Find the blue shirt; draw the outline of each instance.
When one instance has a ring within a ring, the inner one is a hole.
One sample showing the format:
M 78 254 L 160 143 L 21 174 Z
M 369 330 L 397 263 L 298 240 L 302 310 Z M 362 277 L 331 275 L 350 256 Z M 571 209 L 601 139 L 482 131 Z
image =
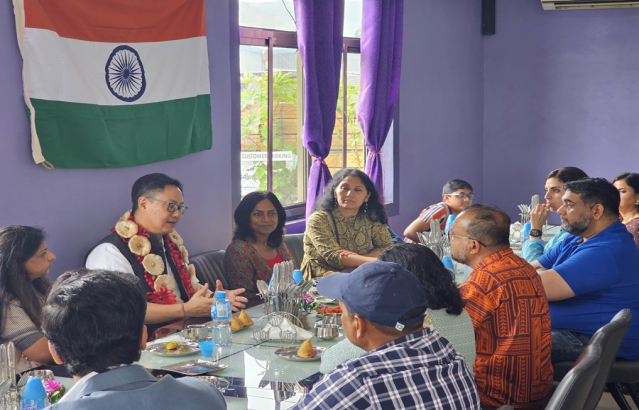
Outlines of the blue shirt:
M 522 257 L 530 263 L 534 262 L 538 259 L 543 255 L 547 253 L 554 248 L 569 235 L 566 231 L 560 230 L 557 234 L 550 239 L 546 244 L 541 240 L 535 240 L 529 239 L 524 245 L 522 251 Z
M 312 390 L 295 405 L 293 409 L 376 409 L 480 409 L 480 403 L 475 383 L 463 359 L 446 339 L 428 329 L 424 329 L 393 341 L 357 358 L 346 361 L 314 385 Z
M 617 312 L 625 308 L 631 309 L 634 318 L 639 318 L 639 250 L 635 244 L 632 236 L 620 221 L 616 221 L 600 233 L 585 241 L 579 236 L 570 235 L 552 250 L 537 260 L 545 268 L 555 270 L 566 282 L 575 294 L 573 298 L 549 303 L 552 330 L 568 330 L 591 336 L 601 327 L 609 322 Z M 633 320 L 618 352 L 618 357 L 633 360 L 639 358 L 639 320 Z

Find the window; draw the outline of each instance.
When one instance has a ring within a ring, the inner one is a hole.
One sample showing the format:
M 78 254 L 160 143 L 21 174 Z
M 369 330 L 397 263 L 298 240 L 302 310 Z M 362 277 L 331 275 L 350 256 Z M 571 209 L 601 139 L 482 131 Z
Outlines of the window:
M 308 176 L 311 159 L 303 145 L 302 136 L 303 114 L 303 74 L 295 30 L 293 0 L 240 0 L 239 7 L 240 27 L 241 123 L 241 196 L 256 190 L 271 190 L 276 194 L 287 210 L 290 219 L 304 215 Z M 362 0 L 345 0 L 344 40 L 341 79 L 331 151 L 326 161 L 332 174 L 345 167 L 355 167 L 363 170 L 367 154 L 362 133 L 357 122 L 356 108 L 359 91 L 360 68 L 359 39 L 361 28 Z M 389 139 L 385 145 L 385 181 L 393 181 L 393 173 L 389 172 L 393 162 L 393 147 L 389 147 L 390 155 L 386 152 L 388 146 L 393 144 L 389 134 Z M 394 183 L 385 183 L 385 198 L 392 199 Z

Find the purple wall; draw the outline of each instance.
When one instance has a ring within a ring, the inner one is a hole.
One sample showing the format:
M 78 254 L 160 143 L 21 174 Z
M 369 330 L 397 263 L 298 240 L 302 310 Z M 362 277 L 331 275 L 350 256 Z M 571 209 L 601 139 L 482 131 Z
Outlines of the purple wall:
M 485 63 L 484 78 L 484 197 L 504 208 L 514 217 L 517 212 L 516 204 L 529 203 L 531 195 L 543 193 L 544 178 L 552 169 L 570 165 L 580 167 L 590 175 L 611 179 L 623 171 L 639 171 L 639 112 L 639 9 L 556 11 L 543 11 L 538 0 L 498 0 L 496 34 L 484 38 Z
M 404 34 L 399 113 L 400 147 L 399 151 L 400 215 L 391 218 L 391 226 L 400 234 L 425 206 L 441 201 L 441 190 L 445 182 L 454 178 L 461 178 L 470 182 L 481 199 L 483 189 L 482 170 L 483 98 L 483 41 L 480 32 L 481 1 L 434 1 L 406 0 L 404 8 Z
M 48 246 L 58 256 L 51 273 L 55 277 L 67 269 L 82 265 L 85 254 L 98 240 L 107 234 L 119 216 L 130 208 L 129 192 L 132 184 L 139 176 L 153 172 L 163 172 L 181 180 L 185 187 L 185 201 L 190 207 L 178 228 L 192 254 L 226 247 L 230 240 L 232 207 L 231 202 L 231 137 L 234 131 L 230 120 L 232 113 L 230 55 L 237 46 L 237 39 L 230 39 L 229 16 L 235 12 L 226 1 L 207 0 L 207 21 L 213 128 L 213 149 L 174 160 L 132 168 L 79 170 L 61 169 L 49 171 L 39 165 L 35 165 L 31 159 L 29 130 L 24 108 L 21 76 L 22 64 L 16 40 L 14 17 L 11 2 L 0 2 L 0 103 L 0 171 L 3 176 L 0 182 L 1 199 L 0 226 L 12 224 L 39 225 L 49 233 Z

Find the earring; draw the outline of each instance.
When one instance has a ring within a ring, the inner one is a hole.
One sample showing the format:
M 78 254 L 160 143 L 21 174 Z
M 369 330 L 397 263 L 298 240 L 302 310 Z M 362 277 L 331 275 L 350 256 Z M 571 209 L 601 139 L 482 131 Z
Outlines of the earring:
M 367 213 L 368 209 L 368 203 L 366 200 L 365 204 L 364 213 Z
M 338 207 L 338 203 L 336 198 L 334 198 L 334 205 L 336 209 Z

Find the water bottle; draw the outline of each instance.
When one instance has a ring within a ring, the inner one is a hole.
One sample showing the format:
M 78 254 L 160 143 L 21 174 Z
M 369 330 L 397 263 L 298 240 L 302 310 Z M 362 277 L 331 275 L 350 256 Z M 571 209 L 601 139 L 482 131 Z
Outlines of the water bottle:
M 456 218 L 455 215 L 449 215 L 447 219 L 447 221 L 445 225 L 445 229 L 444 233 L 446 234 L 450 231 L 452 224 Z
M 27 381 L 22 397 L 21 410 L 38 410 L 43 409 L 49 405 L 49 403 L 45 389 L 40 378 L 31 376 Z
M 230 301 L 226 297 L 226 291 L 217 291 L 215 294 L 216 298 L 212 306 L 212 317 L 213 321 L 212 338 L 216 346 L 231 346 L 232 340 L 230 324 L 231 314 L 232 314 Z
M 526 223 L 523 228 L 521 234 L 521 241 L 522 245 L 529 239 L 530 235 L 531 228 L 531 224 L 530 223 Z

